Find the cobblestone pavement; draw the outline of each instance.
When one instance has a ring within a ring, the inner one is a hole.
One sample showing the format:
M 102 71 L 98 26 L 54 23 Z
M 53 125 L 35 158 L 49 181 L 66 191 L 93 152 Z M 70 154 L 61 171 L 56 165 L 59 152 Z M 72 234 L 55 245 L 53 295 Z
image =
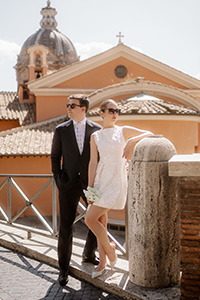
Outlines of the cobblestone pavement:
M 122 299 L 101 290 L 88 283 L 76 279 L 76 278 L 69 276 L 69 281 L 66 287 L 60 287 L 57 280 L 58 276 L 58 270 L 50 266 L 35 260 L 26 257 L 18 253 L 13 252 L 0 246 L 0 300 L 40 300 L 46 299 L 51 300 L 55 299 L 58 300 L 74 299 L 72 300 L 95 300 L 99 299 L 118 300 Z

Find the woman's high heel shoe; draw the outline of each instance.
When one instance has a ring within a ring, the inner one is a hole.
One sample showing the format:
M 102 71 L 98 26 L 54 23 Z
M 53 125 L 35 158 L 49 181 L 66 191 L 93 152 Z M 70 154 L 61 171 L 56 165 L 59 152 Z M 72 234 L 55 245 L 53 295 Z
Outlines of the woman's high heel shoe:
M 104 273 L 105 269 L 105 266 L 102 270 L 98 271 L 96 271 L 92 272 L 92 277 L 93 279 L 98 277 L 102 275 Z

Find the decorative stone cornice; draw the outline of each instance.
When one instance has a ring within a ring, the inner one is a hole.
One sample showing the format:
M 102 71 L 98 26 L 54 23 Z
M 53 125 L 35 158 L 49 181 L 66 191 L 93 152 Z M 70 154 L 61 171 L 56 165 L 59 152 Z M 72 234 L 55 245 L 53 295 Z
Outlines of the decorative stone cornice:
M 89 94 L 93 92 L 95 90 L 91 89 L 84 89 L 66 88 L 43 88 L 41 89 L 34 89 L 30 90 L 36 95 L 34 96 L 64 96 L 79 93 Z
M 111 98 L 117 95 L 117 96 L 129 94 L 133 94 L 132 95 L 141 93 L 157 95 L 169 97 L 187 106 L 200 110 L 200 100 L 197 99 L 183 90 L 178 88 L 166 85 L 161 83 L 148 81 L 141 78 L 137 78 L 134 80 L 130 81 L 112 85 L 101 89 L 96 90 L 95 92 L 89 95 L 91 103 L 91 107 L 102 101 L 108 98 Z

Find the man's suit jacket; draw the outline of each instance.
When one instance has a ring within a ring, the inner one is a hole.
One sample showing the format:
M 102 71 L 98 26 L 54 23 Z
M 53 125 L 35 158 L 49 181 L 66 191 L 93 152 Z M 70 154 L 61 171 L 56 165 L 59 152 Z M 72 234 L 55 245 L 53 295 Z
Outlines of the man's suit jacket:
M 77 143 L 72 119 L 57 126 L 55 130 L 52 144 L 51 157 L 52 170 L 58 188 L 64 191 L 66 191 L 72 187 L 80 174 L 81 183 L 83 188 L 86 188 L 88 183 L 88 167 L 90 156 L 90 137 L 92 133 L 102 128 L 99 124 L 98 124 L 86 119 L 86 124 L 84 145 L 82 154 L 80 154 Z

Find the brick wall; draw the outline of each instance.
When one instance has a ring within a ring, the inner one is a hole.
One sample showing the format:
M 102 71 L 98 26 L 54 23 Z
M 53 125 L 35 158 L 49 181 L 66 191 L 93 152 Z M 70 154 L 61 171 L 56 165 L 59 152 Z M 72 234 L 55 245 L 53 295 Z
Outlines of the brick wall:
M 181 269 L 182 273 L 181 284 L 181 299 L 188 300 L 200 300 L 200 177 L 188 177 L 186 178 L 180 178 L 179 193 L 180 200 L 181 220 L 181 261 Z

